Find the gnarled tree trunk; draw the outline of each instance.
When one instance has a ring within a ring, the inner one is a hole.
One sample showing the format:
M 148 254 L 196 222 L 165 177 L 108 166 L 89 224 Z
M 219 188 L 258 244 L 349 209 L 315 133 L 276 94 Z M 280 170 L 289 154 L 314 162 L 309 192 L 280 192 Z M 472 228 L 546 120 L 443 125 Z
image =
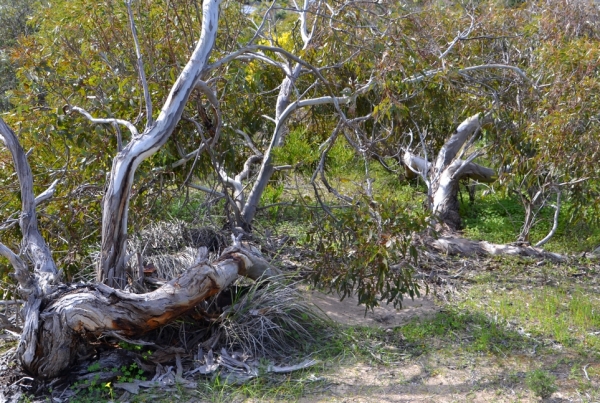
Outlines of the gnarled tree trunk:
M 133 140 L 114 158 L 108 189 L 103 202 L 102 247 L 98 270 L 98 284 L 80 285 L 60 284 L 60 276 L 46 242 L 38 231 L 33 190 L 33 177 L 26 155 L 12 130 L 0 119 L 0 138 L 11 152 L 21 187 L 22 212 L 20 222 L 23 238 L 24 251 L 34 266 L 33 273 L 29 271 L 26 262 L 0 242 L 0 254 L 8 258 L 15 270 L 14 275 L 19 284 L 21 293 L 27 300 L 23 311 L 25 322 L 18 349 L 20 364 L 34 376 L 49 378 L 57 376 L 77 360 L 78 355 L 86 351 L 89 338 L 95 338 L 109 334 L 133 337 L 168 323 L 225 287 L 240 274 L 254 279 L 275 274 L 265 260 L 236 243 L 223 253 L 214 264 L 199 262 L 178 277 L 152 292 L 144 294 L 135 294 L 119 290 L 129 281 L 125 274 L 128 203 L 136 169 L 143 160 L 157 151 L 166 141 L 179 121 L 190 94 L 203 73 L 216 37 L 220 0 L 205 0 L 203 6 L 203 22 L 200 40 L 189 61 L 174 85 L 156 121 L 148 115 L 149 126 L 139 136 L 131 123 L 114 119 L 112 123 L 124 124 L 132 130 Z M 98 123 L 107 123 L 110 119 L 95 119 L 80 108 L 72 107 Z
M 22 294 L 28 298 L 24 309 L 25 323 L 18 349 L 21 366 L 33 375 L 45 378 L 57 376 L 75 362 L 79 355 L 86 351 L 87 339 L 109 334 L 131 337 L 137 336 L 168 323 L 227 286 L 241 274 L 253 279 L 277 274 L 265 260 L 237 244 L 224 251 L 216 263 L 199 262 L 181 275 L 154 291 L 146 294 L 135 294 L 118 290 L 101 283 L 96 284 L 71 286 L 59 283 L 60 276 L 55 266 L 46 243 L 38 232 L 33 191 L 32 174 L 24 152 L 13 132 L 0 119 L 0 137 L 12 153 L 18 175 L 21 182 L 22 208 L 21 228 L 23 233 L 23 242 L 35 266 L 33 274 L 29 272 L 24 261 L 0 243 L 0 253 L 8 258 L 13 265 Z

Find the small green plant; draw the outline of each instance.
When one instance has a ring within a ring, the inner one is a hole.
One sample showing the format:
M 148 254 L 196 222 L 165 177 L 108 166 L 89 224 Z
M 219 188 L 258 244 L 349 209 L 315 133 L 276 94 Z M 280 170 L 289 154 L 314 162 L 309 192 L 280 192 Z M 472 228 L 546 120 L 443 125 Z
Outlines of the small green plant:
M 88 372 L 96 372 L 100 370 L 101 368 L 99 361 L 94 363 L 87 367 Z
M 532 391 L 536 396 L 543 398 L 547 398 L 551 396 L 558 389 L 555 384 L 556 378 L 552 375 L 546 371 L 539 369 L 531 371 L 527 374 L 526 379 L 526 384 Z
M 426 226 L 425 216 L 406 209 L 396 202 L 385 203 L 363 196 L 354 207 L 341 210 L 330 215 L 307 233 L 307 243 L 312 243 L 319 256 L 320 264 L 311 275 L 313 284 L 334 290 L 344 298 L 356 293 L 360 304 L 369 309 L 377 306 L 380 302 L 393 303 L 395 307 L 401 307 L 404 296 L 420 297 L 419 285 L 413 277 L 414 266 L 417 262 L 418 252 L 412 238 L 412 234 L 421 230 Z
M 143 375 L 144 373 L 143 369 L 138 367 L 137 363 L 133 363 L 128 366 L 121 366 L 121 374 L 118 378 L 120 382 L 132 382 L 136 380 L 147 380 Z
M 121 340 L 118 344 L 122 349 L 130 351 L 139 352 L 141 351 L 143 347 L 140 345 L 129 343 L 122 341 Z

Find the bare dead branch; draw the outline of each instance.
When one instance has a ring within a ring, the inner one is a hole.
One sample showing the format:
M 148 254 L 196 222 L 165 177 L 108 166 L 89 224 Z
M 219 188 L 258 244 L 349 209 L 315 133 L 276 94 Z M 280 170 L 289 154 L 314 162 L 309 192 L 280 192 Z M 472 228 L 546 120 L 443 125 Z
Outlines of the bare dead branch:
M 36 197 L 34 201 L 36 207 L 43 202 L 52 198 L 56 190 L 56 185 L 58 184 L 59 180 L 57 179 L 43 192 Z
M 20 286 L 21 290 L 28 294 L 32 292 L 33 279 L 26 265 L 20 257 L 14 253 L 7 247 L 4 244 L 0 243 L 0 255 L 6 257 L 9 261 L 13 267 L 15 271 L 15 276 Z
M 19 179 L 21 194 L 21 209 L 20 224 L 23 237 L 23 242 L 25 249 L 30 255 L 35 265 L 35 273 L 46 273 L 50 275 L 58 275 L 58 271 L 55 264 L 49 249 L 45 241 L 38 230 L 35 199 L 33 193 L 33 176 L 25 153 L 13 131 L 0 118 L 0 138 L 11 153 L 17 175 Z
M 68 114 L 72 113 L 73 111 L 77 112 L 81 114 L 85 117 L 91 122 L 97 124 L 109 124 L 113 125 L 116 124 L 124 126 L 128 128 L 133 138 L 134 137 L 139 135 L 137 128 L 130 122 L 126 120 L 113 118 L 95 118 L 88 112 L 85 109 L 75 106 L 64 105 L 63 111 Z
M 554 205 L 555 211 L 553 219 L 553 224 L 551 229 L 547 235 L 541 240 L 535 244 L 535 247 L 540 247 L 547 243 L 554 235 L 558 228 L 558 222 L 561 206 L 561 192 L 562 194 L 560 187 L 555 189 L 557 195 L 556 204 Z
M 262 154 L 256 147 L 249 136 L 243 131 L 239 129 L 235 129 L 234 131 L 238 134 L 239 134 L 243 137 L 245 141 L 247 146 L 257 155 L 262 155 Z
M 227 196 L 223 193 L 207 187 L 200 185 L 191 183 L 187 183 L 186 186 L 208 193 L 212 195 L 214 195 L 220 198 L 226 197 Z
M 128 12 L 130 24 L 130 27 L 134 41 L 136 51 L 138 72 L 140 80 L 143 90 L 146 108 L 146 113 L 147 117 L 146 122 L 146 128 L 150 127 L 153 123 L 153 112 L 152 103 L 149 90 L 148 84 L 146 79 L 142 55 L 140 49 L 135 21 L 131 7 L 131 0 L 127 0 L 126 4 Z

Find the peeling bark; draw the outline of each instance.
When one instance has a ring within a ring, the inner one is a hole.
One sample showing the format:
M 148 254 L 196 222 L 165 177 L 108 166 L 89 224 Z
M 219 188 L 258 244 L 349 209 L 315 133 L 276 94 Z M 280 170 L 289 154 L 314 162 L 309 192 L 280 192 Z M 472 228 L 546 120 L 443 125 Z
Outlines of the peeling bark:
M 0 243 L 0 253 L 8 258 L 15 270 L 15 276 L 19 282 L 22 294 L 27 297 L 23 312 L 25 320 L 17 353 L 22 367 L 35 377 L 50 378 L 57 376 L 70 367 L 87 348 L 88 340 L 107 335 L 134 337 L 164 325 L 196 306 L 200 302 L 217 293 L 241 275 L 254 279 L 264 276 L 269 277 L 280 274 L 261 257 L 236 242 L 224 252 L 215 264 L 200 262 L 153 292 L 142 294 L 125 292 L 101 283 L 90 285 L 57 285 L 60 276 L 55 266 L 48 248 L 37 228 L 32 176 L 26 155 L 13 132 L 0 119 L 0 138 L 8 147 L 12 155 L 21 185 L 22 213 L 21 222 L 24 244 L 35 265 L 35 273 L 30 273 L 24 261 L 5 246 Z

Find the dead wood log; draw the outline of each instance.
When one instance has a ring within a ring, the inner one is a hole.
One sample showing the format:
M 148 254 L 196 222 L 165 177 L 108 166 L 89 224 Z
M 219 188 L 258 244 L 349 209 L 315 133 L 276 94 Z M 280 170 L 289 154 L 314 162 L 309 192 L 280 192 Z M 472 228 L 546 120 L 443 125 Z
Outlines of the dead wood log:
M 277 274 L 265 260 L 243 247 L 237 245 L 226 250 L 215 264 L 201 263 L 190 268 L 180 276 L 170 281 L 155 291 L 144 294 L 136 294 L 114 289 L 103 284 L 94 284 L 81 287 L 64 286 L 45 298 L 39 314 L 40 330 L 36 336 L 27 342 L 35 344 L 35 357 L 29 362 L 22 362 L 26 369 L 31 373 L 44 378 L 50 378 L 58 375 L 76 361 L 79 354 L 83 353 L 89 339 L 95 339 L 102 336 L 135 337 L 167 324 L 209 297 L 213 296 L 232 282 L 240 275 L 256 279 L 262 276 L 270 276 Z
M 559 254 L 545 251 L 528 245 L 508 244 L 495 244 L 484 241 L 476 241 L 458 237 L 441 237 L 436 239 L 430 238 L 425 242 L 434 249 L 449 255 L 471 256 L 480 255 L 503 256 L 515 256 L 528 257 L 549 260 L 556 262 L 564 262 L 566 257 Z

